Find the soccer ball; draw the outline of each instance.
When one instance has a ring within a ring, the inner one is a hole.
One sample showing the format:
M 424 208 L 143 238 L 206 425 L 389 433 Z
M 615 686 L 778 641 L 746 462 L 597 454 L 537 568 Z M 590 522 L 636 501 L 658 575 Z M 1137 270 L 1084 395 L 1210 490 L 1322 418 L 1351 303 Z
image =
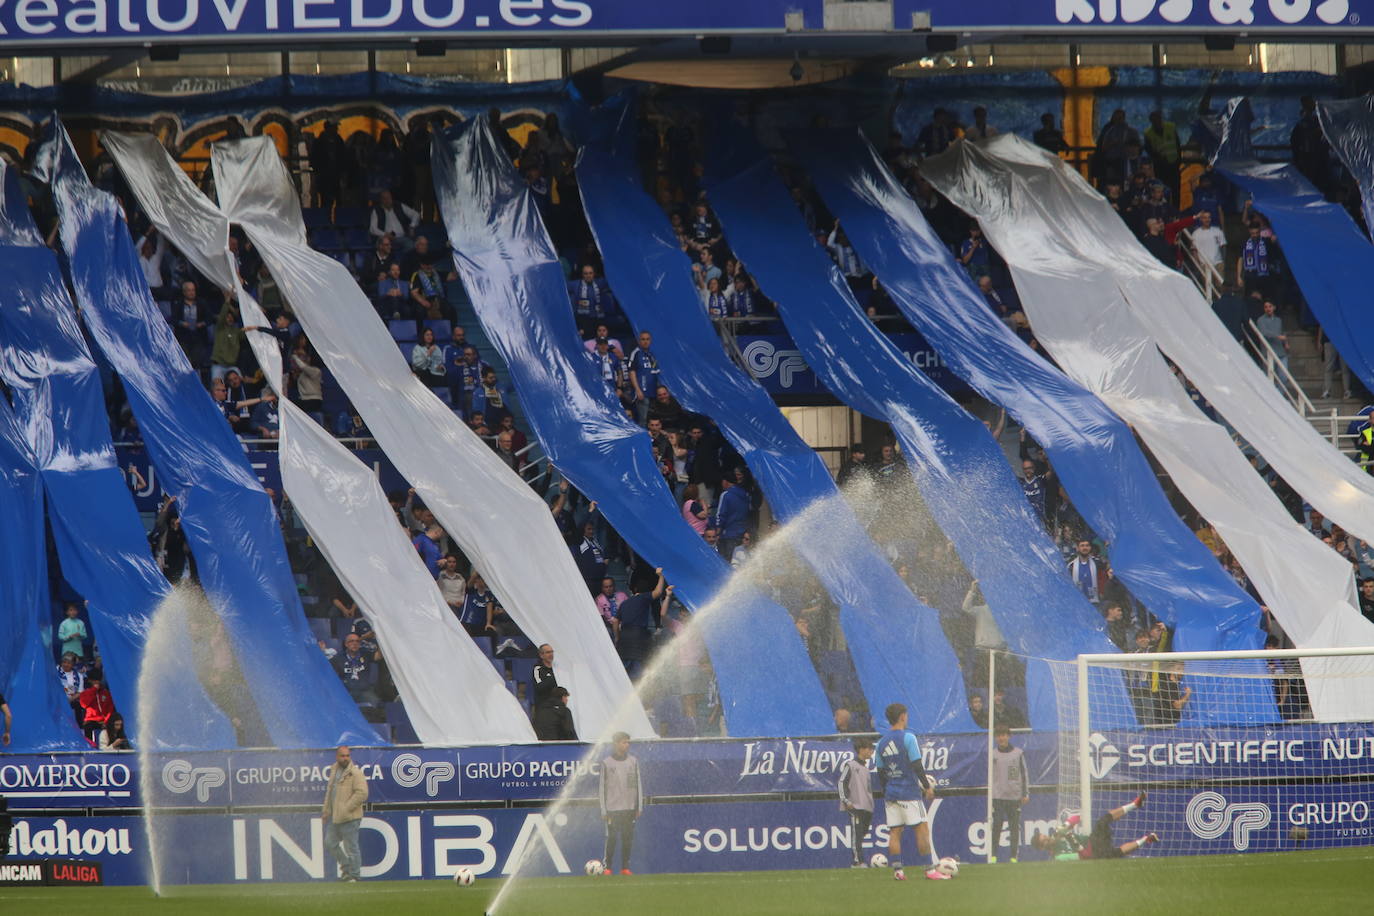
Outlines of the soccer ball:
M 453 878 L 456 885 L 466 887 L 473 885 L 475 881 L 475 875 L 471 869 L 466 867 L 461 867 L 454 873 Z
M 959 862 L 955 859 L 951 857 L 944 857 L 940 859 L 935 867 L 935 870 L 952 878 L 957 876 L 959 872 Z
M 585 873 L 590 876 L 602 875 L 604 871 L 604 866 L 602 862 L 598 860 L 592 859 L 586 862 L 584 866 Z
M 870 859 L 870 866 L 873 868 L 884 868 L 888 866 L 889 862 L 887 856 L 880 852 L 875 852 Z

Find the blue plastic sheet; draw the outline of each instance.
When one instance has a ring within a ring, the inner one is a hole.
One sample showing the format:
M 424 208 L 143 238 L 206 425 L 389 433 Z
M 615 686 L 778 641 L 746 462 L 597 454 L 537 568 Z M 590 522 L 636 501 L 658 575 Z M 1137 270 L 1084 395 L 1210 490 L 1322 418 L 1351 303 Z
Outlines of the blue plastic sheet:
M 1358 98 L 1318 103 L 1318 114 L 1323 132 L 1332 149 L 1356 181 L 1360 189 L 1363 213 L 1367 229 L 1374 229 L 1374 94 L 1367 94 Z
M 1366 387 L 1374 391 L 1374 328 L 1369 319 L 1369 295 L 1374 286 L 1374 247 L 1341 205 L 1329 202 L 1293 164 L 1261 164 L 1252 160 L 1218 160 L 1217 170 L 1251 195 L 1254 207 L 1268 219 L 1282 248 L 1285 263 L 1289 266 L 1305 300 L 1339 354 Z
M 1174 513 L 1128 427 L 1097 398 L 1032 353 L 988 308 L 982 297 L 872 151 L 855 135 L 817 132 L 796 147 L 829 206 L 835 211 L 860 255 L 876 273 L 904 315 L 936 347 L 950 366 L 987 398 L 1006 407 L 1044 447 L 1074 504 L 1096 532 L 1110 542 L 1112 568 L 1133 594 L 1156 615 L 1177 627 L 1176 647 L 1193 650 L 1256 648 L 1258 608 Z
M 552 463 L 598 506 L 620 535 L 655 566 L 661 566 L 685 603 L 699 611 L 708 607 L 726 584 L 729 568 L 683 520 L 655 462 L 646 433 L 628 420 L 605 386 L 578 338 L 559 261 L 528 190 L 495 140 L 485 118 L 446 134 L 432 149 L 436 192 L 454 248 L 456 264 L 484 328 L 510 367 L 528 419 Z M 730 735 L 784 735 L 823 732 L 833 727 L 827 700 L 789 614 L 753 589 L 729 589 L 721 606 L 698 618 L 714 669 Z
M 872 324 L 834 263 L 809 235 L 786 189 L 767 161 L 748 156 L 712 189 L 712 200 L 736 251 L 777 304 L 802 354 L 834 393 L 853 408 L 891 425 L 930 510 L 976 579 L 1011 650 L 1039 658 L 1067 659 L 1081 653 L 1108 653 L 1117 651 L 1103 633 L 1102 618 L 1068 579 L 1059 554 L 1013 476 L 1003 452 L 985 428 L 920 371 Z M 1053 680 L 1042 663 L 1028 668 L 1028 711 L 1033 727 L 1058 727 Z M 862 230 L 851 233 L 851 241 L 859 246 Z
M 956 657 L 947 643 L 934 610 L 920 603 L 876 548 L 848 503 L 841 497 L 827 468 L 776 407 L 765 390 L 729 360 L 692 283 L 690 264 L 677 245 L 665 216 L 639 185 L 636 162 L 585 146 L 576 167 L 583 203 L 606 266 L 607 277 L 638 331 L 651 331 L 663 382 L 688 411 L 710 416 L 747 463 L 781 521 L 802 527 L 793 531 L 791 543 L 839 605 L 841 621 L 854 665 L 871 710 L 876 713 L 894 701 L 906 703 L 913 728 L 925 733 L 974 729 Z M 1053 693 L 1043 725 L 1053 725 Z
M 14 716 L 10 745 L 0 745 L 0 753 L 87 749 L 87 745 L 76 726 L 72 713 L 53 670 L 53 631 L 49 609 L 42 485 L 24 434 L 7 400 L 0 394 L 0 519 L 5 519 L 6 537 L 0 555 L 0 689 Z
M 242 445 L 222 417 L 152 299 L 117 199 L 92 187 L 61 125 L 52 123 L 40 162 L 47 170 L 59 216 L 61 238 L 69 260 L 71 280 L 89 332 L 120 377 L 164 489 L 177 500 L 182 528 L 195 555 L 200 582 L 225 629 L 268 734 L 277 747 L 322 747 L 380 742 L 307 630 L 275 509 L 246 459 Z
M 0 292 L 0 375 L 11 389 L 17 417 L 23 427 L 44 485 L 50 521 L 64 576 L 85 597 L 108 684 L 134 741 L 139 741 L 135 690 L 153 612 L 170 588 L 151 558 L 143 528 L 115 460 L 99 377 L 88 352 L 55 259 L 37 232 L 13 168 L 3 167 L 4 201 L 0 209 L 0 272 L 7 280 Z M 167 709 L 168 720 L 157 723 L 159 734 L 174 734 L 193 746 L 222 747 L 232 743 L 232 732 L 186 668 L 187 659 L 172 673 L 182 701 Z

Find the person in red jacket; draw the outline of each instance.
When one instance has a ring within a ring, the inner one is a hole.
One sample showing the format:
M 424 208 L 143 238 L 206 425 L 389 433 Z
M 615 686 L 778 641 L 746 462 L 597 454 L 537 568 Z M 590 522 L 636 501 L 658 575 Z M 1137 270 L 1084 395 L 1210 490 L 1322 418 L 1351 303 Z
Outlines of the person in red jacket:
M 87 676 L 87 687 L 79 694 L 79 702 L 84 712 L 83 730 L 88 740 L 94 744 L 97 736 L 105 727 L 115 710 L 114 702 L 100 672 L 93 672 Z

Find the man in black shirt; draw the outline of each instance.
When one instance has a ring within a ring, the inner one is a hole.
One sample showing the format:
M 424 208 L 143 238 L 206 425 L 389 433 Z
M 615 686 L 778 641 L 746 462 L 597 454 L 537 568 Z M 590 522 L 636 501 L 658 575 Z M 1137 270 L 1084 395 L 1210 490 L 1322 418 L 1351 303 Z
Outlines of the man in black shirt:
M 658 603 L 665 589 L 662 567 L 654 569 L 658 581 L 651 592 L 644 591 L 641 583 L 632 580 L 631 588 L 634 593 L 619 605 L 616 611 L 614 628 L 618 653 L 630 677 L 635 678 L 642 669 L 648 657 L 651 646 L 651 624 L 656 629 L 660 623 L 660 609 Z
M 550 702 L 535 708 L 533 715 L 533 726 L 539 741 L 578 740 L 571 712 L 567 705 L 569 693 L 564 687 L 552 688 Z
M 536 709 L 552 701 L 555 690 L 559 687 L 553 667 L 554 650 L 550 644 L 544 643 L 539 648 L 539 664 L 535 666 L 533 673 L 533 704 Z

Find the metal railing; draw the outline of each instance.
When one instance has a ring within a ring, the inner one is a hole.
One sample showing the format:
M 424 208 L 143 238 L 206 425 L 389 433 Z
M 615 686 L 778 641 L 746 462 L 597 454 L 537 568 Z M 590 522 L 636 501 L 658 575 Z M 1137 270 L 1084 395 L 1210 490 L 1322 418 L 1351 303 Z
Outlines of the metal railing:
M 1205 261 L 1198 253 L 1192 242 L 1191 233 L 1185 229 L 1179 232 L 1176 238 L 1176 247 L 1179 253 L 1184 272 L 1191 279 L 1206 298 L 1209 303 L 1213 302 L 1220 296 L 1224 281 L 1223 273 L 1215 264 Z
M 1259 361 L 1268 378 L 1301 415 L 1306 418 L 1311 418 L 1317 411 L 1301 386 L 1294 377 L 1285 362 L 1261 333 L 1253 320 L 1247 320 L 1242 327 L 1247 344 Z

